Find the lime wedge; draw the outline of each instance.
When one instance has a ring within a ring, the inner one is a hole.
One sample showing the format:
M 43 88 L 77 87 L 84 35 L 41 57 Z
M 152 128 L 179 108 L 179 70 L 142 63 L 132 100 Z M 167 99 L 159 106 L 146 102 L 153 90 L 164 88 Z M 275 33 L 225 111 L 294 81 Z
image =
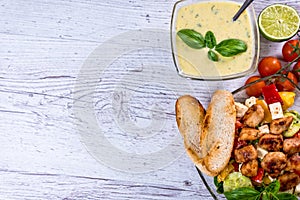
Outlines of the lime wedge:
M 278 42 L 287 40 L 291 38 L 299 31 L 300 23 L 300 18 L 296 10 L 290 6 L 281 4 L 275 4 L 268 6 L 262 10 L 258 17 L 258 25 L 261 33 L 267 40 Z

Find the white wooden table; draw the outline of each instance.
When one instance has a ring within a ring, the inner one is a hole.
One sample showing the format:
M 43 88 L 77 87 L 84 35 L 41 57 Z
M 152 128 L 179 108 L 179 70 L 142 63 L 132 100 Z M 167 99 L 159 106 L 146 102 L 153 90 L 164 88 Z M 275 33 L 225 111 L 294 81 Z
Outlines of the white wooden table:
M 176 126 L 174 115 L 174 104 L 178 96 L 187 93 L 197 97 L 206 106 L 212 92 L 219 87 L 231 90 L 243 84 L 245 78 L 219 82 L 206 82 L 187 80 L 177 76 L 170 51 L 169 32 L 171 13 L 175 0 L 166 1 L 158 0 L 112 0 L 108 1 L 94 0 L 0 0 L 0 150 L 0 200 L 49 199 L 62 199 L 66 200 L 83 199 L 211 199 L 193 165 L 184 152 L 182 142 Z M 282 43 L 271 43 L 261 38 L 261 56 L 274 55 L 280 56 Z M 257 14 L 266 6 L 275 2 L 286 3 L 300 10 L 300 0 L 286 0 L 278 1 L 256 0 L 254 4 Z

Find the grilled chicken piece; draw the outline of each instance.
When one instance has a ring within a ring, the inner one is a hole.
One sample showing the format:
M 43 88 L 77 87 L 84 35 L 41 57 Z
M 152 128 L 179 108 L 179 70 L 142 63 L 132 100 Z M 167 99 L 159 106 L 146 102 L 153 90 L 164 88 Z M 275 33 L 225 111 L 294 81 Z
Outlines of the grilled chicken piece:
M 283 143 L 283 151 L 288 154 L 292 154 L 300 152 L 300 139 L 298 138 L 288 138 L 290 139 L 285 139 Z
M 255 149 L 253 145 L 249 145 L 242 148 L 238 149 L 237 148 L 234 152 L 236 162 L 239 163 L 247 162 L 251 160 L 257 159 L 258 153 L 257 155 L 257 150 Z
M 286 166 L 287 162 L 287 158 L 285 154 L 281 152 L 269 152 L 269 153 L 265 155 L 261 163 L 262 168 L 272 177 L 274 178 L 277 177 Z
M 261 123 L 264 118 L 264 111 L 261 105 L 257 104 L 255 104 L 249 108 L 245 114 L 242 119 L 245 125 L 250 126 L 248 127 L 253 127 L 253 128 L 257 126 Z
M 265 134 L 260 138 L 258 143 L 259 147 L 260 147 L 268 151 L 280 151 L 283 147 L 283 136 L 281 135 Z
M 293 172 L 295 170 L 300 171 L 300 157 L 299 153 L 297 153 L 288 158 L 287 165 L 285 169 L 286 171 L 290 171 Z
M 245 128 L 242 129 L 239 136 L 239 140 L 248 140 L 250 141 L 258 139 L 260 136 L 260 131 L 258 129 L 245 127 Z
M 241 172 L 244 176 L 251 177 L 256 176 L 258 171 L 258 162 L 255 158 L 255 160 L 252 160 L 242 164 L 241 168 Z
M 272 121 L 270 124 L 270 133 L 275 134 L 280 134 L 285 131 L 288 130 L 288 129 L 292 123 L 293 119 L 293 117 L 291 116 L 287 116 L 289 117 L 285 117 L 273 120 Z
M 278 179 L 280 183 L 280 191 L 286 191 L 291 189 L 296 186 L 300 183 L 300 178 L 297 174 L 290 172 L 285 172 L 284 174 L 279 176 Z

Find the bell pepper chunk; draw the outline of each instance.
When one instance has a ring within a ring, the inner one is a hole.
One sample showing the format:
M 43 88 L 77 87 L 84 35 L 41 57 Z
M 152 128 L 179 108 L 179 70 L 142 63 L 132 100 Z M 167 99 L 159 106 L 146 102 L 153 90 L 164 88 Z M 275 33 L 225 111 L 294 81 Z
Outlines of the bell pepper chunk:
M 264 169 L 263 168 L 259 168 L 256 176 L 252 177 L 251 176 L 251 180 L 257 182 L 258 183 L 262 183 L 262 182 L 264 175 Z
M 271 104 L 279 102 L 282 104 L 283 104 L 283 102 L 281 98 L 275 85 L 276 84 L 269 84 L 271 85 L 267 85 L 262 88 L 262 94 L 264 98 L 265 101 L 268 105 Z

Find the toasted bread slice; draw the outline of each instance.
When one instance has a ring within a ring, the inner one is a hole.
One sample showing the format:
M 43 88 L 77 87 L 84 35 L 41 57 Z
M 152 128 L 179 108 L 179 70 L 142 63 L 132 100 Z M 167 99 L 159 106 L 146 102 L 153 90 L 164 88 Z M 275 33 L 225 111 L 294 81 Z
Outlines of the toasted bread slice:
M 175 109 L 176 111 L 176 120 L 180 134 L 181 134 L 184 140 L 184 142 L 187 146 L 187 149 L 190 149 L 195 152 L 195 153 L 199 158 L 203 158 L 202 152 L 200 147 L 200 143 L 201 125 L 203 124 L 203 120 L 205 115 L 205 110 L 199 101 L 195 98 L 191 96 L 187 95 L 178 98 Z
M 205 114 L 205 110 L 199 101 L 195 98 L 189 95 L 185 95 L 180 97 L 176 102 L 175 111 L 176 109 L 176 119 L 179 131 L 183 138 L 186 151 L 188 155 L 198 169 L 208 175 L 212 176 L 217 175 L 211 173 L 204 164 L 204 158 L 207 153 L 202 151 L 200 147 L 200 135 L 202 131 L 201 129 L 203 122 Z
M 207 110 L 203 123 L 202 131 L 200 139 L 200 145 L 203 152 L 208 152 L 204 159 L 204 163 L 207 169 L 214 174 L 218 174 L 225 168 L 228 163 L 230 159 L 233 148 L 235 133 L 236 112 L 235 108 L 234 99 L 231 93 L 227 91 L 223 90 L 217 90 L 213 95 L 210 103 Z

